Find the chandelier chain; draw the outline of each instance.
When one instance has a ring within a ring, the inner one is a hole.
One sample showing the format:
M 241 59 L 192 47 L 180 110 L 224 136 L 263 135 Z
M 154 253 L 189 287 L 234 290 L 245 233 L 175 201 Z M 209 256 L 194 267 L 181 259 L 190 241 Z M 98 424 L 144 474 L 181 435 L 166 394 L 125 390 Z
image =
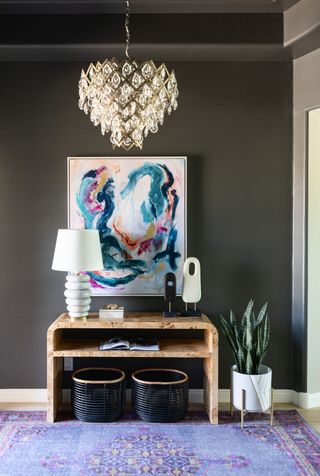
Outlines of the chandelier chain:
M 125 21 L 126 39 L 126 43 L 125 54 L 127 59 L 130 60 L 131 58 L 129 54 L 130 39 L 129 22 L 129 11 L 130 7 L 129 0 L 126 0 L 126 17 Z
M 86 72 L 82 69 L 79 85 L 79 108 L 89 115 L 92 123 L 96 126 L 100 126 L 102 135 L 110 132 L 110 140 L 113 147 L 122 147 L 126 150 L 130 150 L 134 146 L 142 148 L 144 139 L 151 133 L 156 133 L 164 121 L 165 113 L 169 115 L 177 108 L 177 98 L 179 94 L 177 83 L 174 71 L 169 71 L 164 63 L 158 66 L 151 60 L 136 61 L 131 58 L 129 52 L 130 42 L 129 19 L 130 0 L 121 0 L 126 4 L 125 17 L 125 58 L 120 59 L 112 58 L 96 64 L 91 63 Z

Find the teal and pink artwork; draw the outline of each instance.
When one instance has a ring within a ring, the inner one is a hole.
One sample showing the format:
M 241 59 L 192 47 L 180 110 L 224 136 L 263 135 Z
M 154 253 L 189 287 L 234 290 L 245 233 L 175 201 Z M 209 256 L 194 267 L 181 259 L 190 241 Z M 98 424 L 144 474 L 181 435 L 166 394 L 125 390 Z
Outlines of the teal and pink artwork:
M 185 256 L 186 228 L 185 202 L 186 172 L 186 157 L 69 157 L 68 162 L 69 228 L 78 229 L 98 229 L 99 233 L 104 264 L 104 270 L 89 273 L 93 295 L 163 295 L 163 280 L 166 272 L 175 272 L 177 279 L 177 293 L 180 294 L 182 289 L 182 273 Z

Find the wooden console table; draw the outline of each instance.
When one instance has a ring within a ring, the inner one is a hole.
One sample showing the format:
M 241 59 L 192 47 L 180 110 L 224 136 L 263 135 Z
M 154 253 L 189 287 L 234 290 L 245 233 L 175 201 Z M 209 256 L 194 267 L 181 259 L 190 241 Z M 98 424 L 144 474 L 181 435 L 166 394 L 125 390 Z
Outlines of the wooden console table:
M 58 411 L 62 401 L 62 389 L 63 357 L 118 357 L 131 358 L 135 357 L 148 358 L 203 358 L 204 372 L 204 404 L 211 423 L 216 425 L 218 421 L 218 332 L 207 316 L 179 318 L 163 318 L 160 313 L 127 313 L 123 319 L 99 319 L 97 314 L 92 313 L 85 319 L 71 320 L 67 313 L 62 313 L 48 329 L 47 338 L 47 376 L 48 398 L 47 421 L 52 423 L 56 420 Z M 63 336 L 63 330 L 91 329 L 153 329 L 164 330 L 168 338 L 160 339 L 160 351 L 133 351 L 123 350 L 101 351 L 97 348 L 101 339 L 73 338 Z M 186 331 L 203 330 L 203 339 L 188 339 Z M 185 330 L 186 337 L 182 339 L 170 339 L 171 330 Z

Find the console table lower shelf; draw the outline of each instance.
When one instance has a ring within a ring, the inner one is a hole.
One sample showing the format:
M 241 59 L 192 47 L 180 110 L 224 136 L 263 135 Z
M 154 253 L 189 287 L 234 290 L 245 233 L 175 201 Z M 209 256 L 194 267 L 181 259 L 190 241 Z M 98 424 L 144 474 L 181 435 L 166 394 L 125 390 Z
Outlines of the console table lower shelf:
M 203 359 L 204 377 L 204 404 L 211 424 L 218 424 L 218 332 L 207 316 L 168 319 L 157 313 L 128 313 L 122 320 L 108 319 L 99 319 L 97 314 L 92 313 L 85 320 L 71 320 L 67 313 L 62 313 L 58 318 L 48 329 L 47 340 L 47 376 L 48 398 L 47 421 L 52 422 L 56 421 L 62 402 L 62 387 L 63 361 L 64 357 L 95 357 L 106 358 L 110 357 L 133 358 L 198 358 Z M 99 351 L 98 346 L 101 339 L 72 338 L 70 330 L 78 330 L 80 329 L 98 329 L 102 330 L 115 329 L 123 329 L 127 330 L 134 329 L 156 329 L 164 331 L 166 338 L 160 340 L 160 351 L 133 351 L 123 350 Z M 170 339 L 170 333 L 174 330 L 184 330 L 187 337 L 188 331 L 199 330 L 203 332 L 203 339 Z M 64 337 L 62 332 L 68 328 L 68 337 Z

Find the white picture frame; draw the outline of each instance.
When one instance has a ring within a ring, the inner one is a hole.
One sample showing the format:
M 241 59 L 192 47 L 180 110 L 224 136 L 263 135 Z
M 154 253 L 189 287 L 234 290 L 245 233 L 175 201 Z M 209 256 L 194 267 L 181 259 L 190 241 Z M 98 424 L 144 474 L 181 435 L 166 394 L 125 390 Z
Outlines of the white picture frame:
M 99 228 L 104 260 L 111 264 L 100 274 L 90 273 L 92 295 L 97 296 L 163 296 L 163 280 L 166 272 L 175 272 L 177 281 L 177 294 L 181 296 L 182 290 L 183 265 L 187 255 L 187 156 L 136 156 L 122 157 L 102 156 L 82 157 L 67 158 L 68 196 L 68 228 Z M 174 254 L 165 248 L 176 234 Z M 132 271 L 129 264 L 134 262 L 139 264 Z M 170 174 L 173 176 L 173 184 L 168 187 Z M 110 216 L 111 209 L 107 211 L 107 201 L 113 210 Z M 120 283 L 110 286 L 106 283 L 114 282 Z M 173 214 L 173 205 L 179 199 Z M 176 269 L 171 268 L 170 263 L 175 263 Z M 129 278 L 129 283 L 122 283 Z M 115 248 L 110 245 L 111 241 Z

